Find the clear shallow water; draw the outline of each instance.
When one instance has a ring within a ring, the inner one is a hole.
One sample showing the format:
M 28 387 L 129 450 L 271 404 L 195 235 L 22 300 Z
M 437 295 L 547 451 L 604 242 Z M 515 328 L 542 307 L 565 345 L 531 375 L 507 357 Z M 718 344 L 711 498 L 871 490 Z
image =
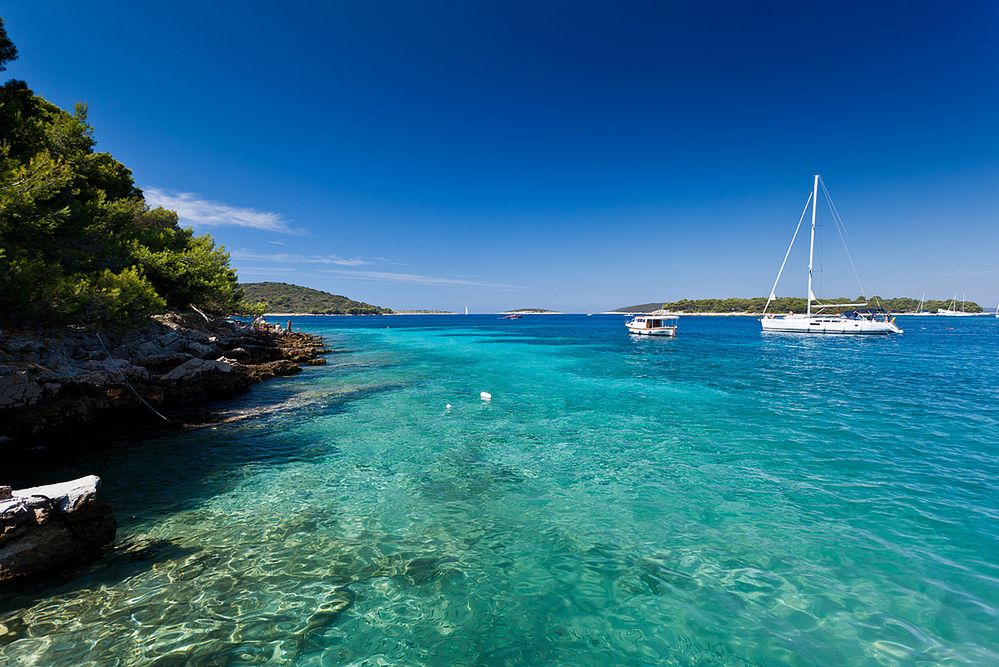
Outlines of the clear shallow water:
M 91 472 L 100 474 L 121 521 L 120 550 L 73 578 L 0 597 L 0 664 L 498 664 L 796 664 L 999 664 L 999 320 L 900 317 L 905 336 L 871 339 L 764 336 L 751 318 L 683 318 L 677 340 L 639 340 L 626 336 L 620 316 L 544 316 L 504 322 L 492 316 L 407 318 L 300 318 L 298 328 L 324 334 L 338 350 L 328 366 L 257 387 L 233 408 L 280 407 L 256 419 L 116 447 L 57 468 L 12 470 L 17 481 L 39 483 Z

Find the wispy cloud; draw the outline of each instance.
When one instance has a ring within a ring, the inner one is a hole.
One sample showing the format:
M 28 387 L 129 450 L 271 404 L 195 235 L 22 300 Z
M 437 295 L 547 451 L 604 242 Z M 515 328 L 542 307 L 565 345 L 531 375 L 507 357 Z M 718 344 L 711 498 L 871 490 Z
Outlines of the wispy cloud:
M 274 232 L 296 233 L 279 213 L 234 206 L 225 203 L 203 198 L 195 193 L 171 191 L 153 187 L 144 188 L 145 198 L 151 206 L 162 207 L 176 211 L 181 221 L 192 226 L 234 226 Z
M 347 279 L 394 283 L 403 283 L 432 286 L 470 286 L 506 289 L 527 289 L 526 287 L 517 285 L 483 282 L 461 278 L 422 275 L 417 274 L 376 271 L 326 269 L 320 272 L 333 275 Z
M 504 289 L 529 289 L 523 286 L 486 282 L 459 276 L 436 276 L 408 273 L 382 271 L 324 268 L 318 267 L 333 265 L 351 267 L 355 267 L 377 262 L 388 262 L 383 258 L 368 259 L 343 257 L 334 254 L 322 255 L 306 255 L 286 253 L 261 253 L 243 249 L 237 249 L 230 252 L 231 257 L 241 264 L 240 275 L 258 275 L 273 270 L 281 273 L 313 271 L 343 279 L 385 283 L 399 283 L 429 286 L 468 286 Z M 288 268 L 263 269 L 258 265 L 242 266 L 243 262 L 264 262 L 272 264 L 284 265 Z M 304 265 L 316 265 L 316 268 L 305 269 Z M 292 269 L 286 265 L 293 265 L 297 268 Z
M 347 266 L 358 266 L 369 264 L 369 260 L 358 258 L 346 258 L 331 254 L 327 255 L 303 255 L 284 253 L 256 253 L 245 250 L 234 250 L 229 254 L 236 259 L 301 264 L 329 264 Z

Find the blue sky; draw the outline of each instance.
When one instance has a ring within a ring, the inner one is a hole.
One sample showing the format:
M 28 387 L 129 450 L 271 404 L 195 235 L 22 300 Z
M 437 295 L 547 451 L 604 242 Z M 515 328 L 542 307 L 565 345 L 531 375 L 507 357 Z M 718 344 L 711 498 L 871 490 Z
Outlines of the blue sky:
M 528 305 L 582 312 L 665 298 L 767 295 L 816 171 L 822 173 L 850 233 L 852 255 L 866 289 L 888 295 L 961 296 L 994 305 L 999 290 L 999 2 L 692 3 L 420 3 L 360 2 L 347 4 L 227 2 L 48 2 L 5 3 L 0 12 L 21 55 L 8 72 L 64 108 L 86 100 L 100 147 L 128 164 L 150 201 L 176 208 L 187 223 L 212 234 L 231 251 L 242 279 L 295 282 L 391 307 L 497 310 Z M 834 228 L 820 210 L 819 296 L 859 292 Z M 804 296 L 804 246 L 800 243 L 777 292 Z

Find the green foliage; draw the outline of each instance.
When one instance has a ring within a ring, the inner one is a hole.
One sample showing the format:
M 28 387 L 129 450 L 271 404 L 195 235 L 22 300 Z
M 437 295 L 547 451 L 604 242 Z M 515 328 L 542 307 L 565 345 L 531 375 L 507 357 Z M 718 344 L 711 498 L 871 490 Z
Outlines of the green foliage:
M 79 104 L 71 114 L 33 94 L 24 82 L 11 80 L 0 87 L 0 312 L 6 320 L 27 323 L 78 322 L 100 324 L 125 324 L 169 307 L 195 306 L 212 313 L 232 313 L 243 300 L 235 272 L 229 265 L 229 255 L 208 236 L 195 236 L 190 229 L 180 228 L 175 212 L 148 207 L 129 170 L 109 154 L 94 151 L 93 131 L 87 120 L 87 106 Z M 0 66 L 17 54 L 0 22 Z
M 0 71 L 6 70 L 6 63 L 17 58 L 17 51 L 15 46 L 9 38 L 5 29 L 3 19 L 0 17 Z
M 267 303 L 262 301 L 251 302 L 243 300 L 237 307 L 236 314 L 246 316 L 254 317 L 263 315 L 267 310 Z
M 699 313 L 743 313 L 758 314 L 762 313 L 767 301 L 766 297 L 749 298 L 703 299 L 692 300 L 684 299 L 672 302 L 657 302 L 626 307 L 617 309 L 617 312 L 648 312 L 659 309 L 664 309 L 676 312 Z M 872 307 L 883 307 L 894 313 L 906 313 L 917 312 L 920 300 L 906 297 L 888 298 L 859 296 L 859 297 L 839 297 L 822 299 L 822 303 L 867 303 Z M 806 299 L 797 297 L 779 297 L 770 304 L 768 312 L 779 314 L 791 312 L 802 313 L 806 311 Z M 938 308 L 951 308 L 951 301 L 932 300 L 923 302 L 923 310 L 935 313 Z M 965 302 L 964 309 L 968 312 L 982 312 L 981 306 L 973 302 Z
M 268 312 L 331 314 L 389 314 L 391 310 L 352 300 L 346 297 L 300 286 L 279 282 L 262 282 L 241 284 L 246 300 L 264 302 Z
M 116 323 L 133 321 L 149 313 L 164 308 L 166 303 L 137 267 L 130 267 L 116 274 L 105 268 L 95 275 L 82 274 L 70 278 L 64 285 L 65 289 L 55 296 L 55 307 L 65 318 L 86 322 Z

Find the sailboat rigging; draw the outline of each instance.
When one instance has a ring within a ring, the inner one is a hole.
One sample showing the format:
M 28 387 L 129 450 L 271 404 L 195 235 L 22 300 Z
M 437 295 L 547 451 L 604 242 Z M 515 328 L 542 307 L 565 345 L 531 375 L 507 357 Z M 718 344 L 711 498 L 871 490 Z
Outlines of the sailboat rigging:
M 947 309 L 938 309 L 936 314 L 945 316 L 960 317 L 973 316 L 977 314 L 965 311 L 965 302 L 966 300 L 963 296 L 962 300 L 961 309 L 959 310 L 956 309 L 956 293 L 952 300 L 951 307 Z
M 842 334 L 849 335 L 902 333 L 891 314 L 882 308 L 869 308 L 863 311 L 856 309 L 868 306 L 868 302 L 858 303 L 824 304 L 815 296 L 813 289 L 813 276 L 817 211 L 817 202 L 821 177 L 817 173 L 814 177 L 812 190 L 786 252 L 764 309 L 761 324 L 763 332 L 819 334 Z M 811 221 L 807 283 L 806 314 L 768 315 L 767 310 L 776 298 L 776 289 L 808 209 L 811 205 Z M 823 182 L 823 190 L 838 229 L 843 226 Z M 825 314 L 821 312 L 833 308 L 850 308 L 838 314 Z M 853 262 L 846 250 L 852 267 Z

